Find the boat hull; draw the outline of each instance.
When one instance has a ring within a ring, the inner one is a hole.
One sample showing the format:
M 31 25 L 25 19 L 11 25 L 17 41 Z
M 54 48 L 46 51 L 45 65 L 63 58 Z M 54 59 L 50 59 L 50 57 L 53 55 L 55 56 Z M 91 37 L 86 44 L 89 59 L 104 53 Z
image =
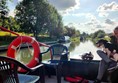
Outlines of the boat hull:
M 89 61 L 83 60 L 78 60 L 74 59 L 72 60 L 71 58 L 71 60 L 67 62 L 63 62 L 61 65 L 62 71 L 63 71 L 62 76 L 80 76 L 90 80 L 94 80 L 97 76 L 99 66 L 99 62 L 101 61 L 93 60 Z
M 62 61 L 61 64 L 59 60 L 56 60 L 52 61 L 54 60 L 50 61 L 44 62 L 45 68 L 45 74 L 49 76 L 54 75 L 56 75 L 56 70 L 57 66 L 58 66 L 58 71 L 61 76 L 80 76 L 90 80 L 92 80 L 96 79 L 98 73 L 99 63 L 101 61 L 97 60 L 92 60 L 90 61 L 78 59 L 72 59 L 69 61 Z M 106 75 L 104 79 L 103 77 L 103 80 L 106 80 L 107 73 L 104 74 Z M 56 63 L 60 63 L 58 65 Z M 54 65 L 55 63 L 56 65 Z

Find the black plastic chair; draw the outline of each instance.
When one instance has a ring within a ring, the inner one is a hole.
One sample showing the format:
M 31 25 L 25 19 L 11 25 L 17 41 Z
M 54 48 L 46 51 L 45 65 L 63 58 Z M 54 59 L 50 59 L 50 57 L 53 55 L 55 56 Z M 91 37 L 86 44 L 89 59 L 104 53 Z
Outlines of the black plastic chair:
M 29 72 L 33 72 L 37 69 L 38 69 L 43 66 L 43 64 L 37 65 L 37 66 L 33 68 L 29 68 L 23 64 L 16 60 L 12 58 L 3 56 L 0 56 L 0 83 L 34 83 L 38 82 L 40 77 L 35 75 L 20 74 L 18 74 L 18 71 L 17 71 L 19 67 L 20 67 L 28 71 Z

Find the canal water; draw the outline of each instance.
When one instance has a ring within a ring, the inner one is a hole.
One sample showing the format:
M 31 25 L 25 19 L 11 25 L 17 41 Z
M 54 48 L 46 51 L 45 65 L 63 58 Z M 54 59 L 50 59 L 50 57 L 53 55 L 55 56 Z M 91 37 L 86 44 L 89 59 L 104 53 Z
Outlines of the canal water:
M 69 57 L 72 58 L 77 59 L 81 59 L 81 56 L 82 54 L 91 52 L 94 56 L 94 60 L 100 60 L 101 58 L 97 55 L 96 51 L 99 49 L 93 44 L 93 42 L 89 40 L 87 41 L 86 41 L 78 43 L 76 42 L 77 43 L 69 42 L 71 43 L 66 43 L 63 45 L 67 46 L 70 52 Z M 32 59 L 33 55 L 33 48 L 23 48 L 25 49 L 19 49 L 21 50 L 17 49 L 19 50 L 16 52 L 16 59 L 26 64 Z M 40 47 L 41 51 L 41 52 L 46 51 L 47 47 Z M 2 57 L 3 56 L 6 56 L 6 52 L 1 52 Z M 48 56 L 50 57 L 49 54 Z
M 70 59 L 71 58 L 81 59 L 81 55 L 83 55 L 83 54 L 91 52 L 94 56 L 94 58 L 92 59 L 97 60 L 101 60 L 101 59 L 96 52 L 99 48 L 96 47 L 92 41 L 88 40 L 89 41 L 86 41 L 78 43 L 69 43 L 71 44 L 66 46 L 69 46 L 70 55 Z

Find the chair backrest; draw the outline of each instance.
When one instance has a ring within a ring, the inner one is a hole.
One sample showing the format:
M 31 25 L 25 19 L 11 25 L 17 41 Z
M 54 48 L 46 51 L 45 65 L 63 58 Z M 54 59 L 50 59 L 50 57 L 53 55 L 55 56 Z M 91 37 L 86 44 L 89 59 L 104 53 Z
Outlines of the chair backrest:
M 18 71 L 18 67 L 21 67 L 22 67 L 22 66 L 21 65 L 23 64 L 19 62 L 14 59 L 8 57 L 0 56 L 0 83 L 19 83 L 18 74 L 17 69 Z M 23 67 L 23 69 L 24 67 L 23 65 Z M 26 68 L 26 70 L 27 70 L 27 69 Z
M 4 83 L 18 83 L 19 81 L 18 82 L 17 68 L 18 68 L 17 64 L 13 61 L 9 59 L 6 57 L 1 57 L 0 55 L 0 81 Z
M 55 44 L 49 47 L 49 48 L 51 55 L 51 60 L 60 60 L 62 54 L 67 53 L 68 53 L 68 48 L 65 46 L 61 44 Z M 68 56 L 68 54 L 65 55 Z

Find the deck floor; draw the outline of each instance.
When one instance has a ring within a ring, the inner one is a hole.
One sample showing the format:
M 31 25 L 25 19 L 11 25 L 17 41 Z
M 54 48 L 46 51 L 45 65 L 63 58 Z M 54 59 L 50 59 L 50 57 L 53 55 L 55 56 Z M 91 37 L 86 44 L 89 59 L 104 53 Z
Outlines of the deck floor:
M 51 76 L 51 78 L 50 78 L 46 76 L 45 79 L 45 83 L 57 83 L 57 81 L 56 76 Z M 67 82 L 62 79 L 61 82 L 62 83 L 70 83 L 68 82 Z
M 45 79 L 45 83 L 57 83 L 57 81 L 56 76 L 51 76 L 51 78 L 50 78 L 46 76 Z M 70 83 L 68 82 L 63 80 L 63 79 L 62 77 L 61 83 Z M 93 81 L 89 81 L 89 83 L 93 83 Z M 101 83 L 105 83 L 107 82 L 103 82 Z

